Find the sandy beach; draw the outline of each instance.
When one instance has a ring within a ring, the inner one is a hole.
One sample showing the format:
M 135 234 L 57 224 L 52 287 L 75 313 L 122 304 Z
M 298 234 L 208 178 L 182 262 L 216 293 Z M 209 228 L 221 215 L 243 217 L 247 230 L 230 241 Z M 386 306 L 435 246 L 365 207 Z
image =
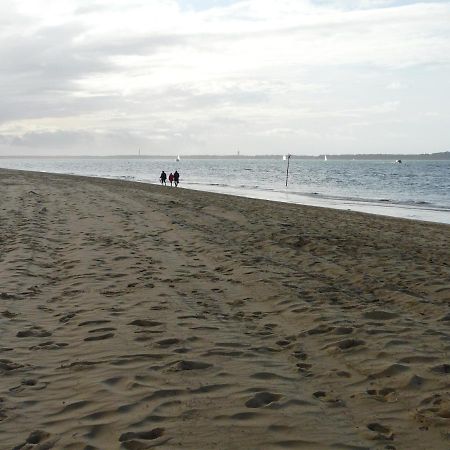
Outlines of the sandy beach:
M 156 447 L 166 449 L 409 449 L 437 450 L 450 448 L 450 226 L 319 208 L 301 206 L 113 180 L 1 170 L 0 181 L 0 449 L 138 450 Z

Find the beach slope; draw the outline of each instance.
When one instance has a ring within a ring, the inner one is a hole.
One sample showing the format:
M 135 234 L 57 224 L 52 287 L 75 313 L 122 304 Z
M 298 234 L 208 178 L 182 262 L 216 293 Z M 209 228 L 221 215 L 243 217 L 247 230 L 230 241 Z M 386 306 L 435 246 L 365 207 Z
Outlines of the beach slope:
M 220 449 L 448 449 L 450 445 L 450 226 L 250 199 L 113 180 L 2 170 L 0 176 L 0 449 Z

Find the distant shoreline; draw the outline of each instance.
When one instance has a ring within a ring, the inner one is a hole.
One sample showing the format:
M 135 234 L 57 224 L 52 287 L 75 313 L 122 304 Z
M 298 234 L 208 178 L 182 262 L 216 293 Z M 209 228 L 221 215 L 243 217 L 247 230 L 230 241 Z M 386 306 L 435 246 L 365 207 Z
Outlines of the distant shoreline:
M 315 156 L 311 155 L 301 155 L 291 154 L 291 159 L 314 160 L 323 160 L 326 155 L 328 161 L 333 160 L 405 160 L 450 160 L 450 151 L 426 154 L 340 154 L 342 155 L 324 154 Z M 0 159 L 61 159 L 165 159 L 175 159 L 177 155 L 119 155 L 69 155 L 71 156 L 57 155 L 0 155 Z M 279 159 L 283 157 L 282 153 L 275 155 L 184 155 L 181 159 L 244 159 Z

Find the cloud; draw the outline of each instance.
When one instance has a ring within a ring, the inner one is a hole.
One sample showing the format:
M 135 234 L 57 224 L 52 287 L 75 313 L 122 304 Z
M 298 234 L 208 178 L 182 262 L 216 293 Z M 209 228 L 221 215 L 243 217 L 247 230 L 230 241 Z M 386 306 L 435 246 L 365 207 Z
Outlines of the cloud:
M 262 139 L 269 134 L 273 139 L 291 136 L 292 145 L 339 128 L 346 117 L 357 117 L 360 123 L 375 123 L 378 115 L 411 121 L 410 112 L 401 107 L 426 88 L 431 104 L 449 93 L 450 43 L 450 5 L 446 2 L 426 2 L 379 0 L 356 1 L 262 0 L 222 1 L 129 0 L 4 0 L 0 5 L 0 57 L 3 62 L 0 71 L 0 132 L 8 148 L 35 148 L 86 152 L 87 142 L 92 152 L 102 151 L 106 141 L 110 149 L 127 148 L 127 144 L 159 142 L 154 151 L 161 150 L 162 141 L 177 154 L 188 148 L 195 153 L 212 140 L 218 152 L 227 151 L 228 136 L 244 140 L 254 152 L 270 150 Z M 443 129 L 435 138 L 444 143 L 449 133 Z M 436 108 L 441 116 L 449 111 L 442 105 Z M 366 139 L 381 141 L 378 131 Z M 394 92 L 402 95 L 401 100 L 391 98 Z

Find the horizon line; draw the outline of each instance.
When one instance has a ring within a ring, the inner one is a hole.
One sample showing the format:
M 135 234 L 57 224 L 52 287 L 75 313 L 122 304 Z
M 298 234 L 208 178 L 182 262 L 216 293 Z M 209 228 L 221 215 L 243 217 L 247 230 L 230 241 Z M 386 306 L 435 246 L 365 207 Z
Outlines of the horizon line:
M 179 154 L 170 155 L 136 154 L 121 154 L 99 155 L 88 155 L 84 154 L 74 155 L 48 155 L 44 154 L 34 155 L 0 155 L 0 159 L 5 158 L 16 158 L 20 159 L 27 158 L 136 158 L 147 158 L 170 159 L 180 157 L 180 159 L 198 158 L 233 158 L 237 159 L 254 158 L 267 158 L 282 157 L 289 154 L 291 158 L 316 159 L 326 156 L 330 158 L 339 157 L 358 157 L 379 156 L 392 157 L 397 156 L 412 157 L 442 155 L 450 154 L 450 150 L 431 153 L 344 153 L 336 154 L 324 153 L 317 155 L 308 155 L 289 153 L 252 154 L 191 154 L 185 155 L 181 158 Z

